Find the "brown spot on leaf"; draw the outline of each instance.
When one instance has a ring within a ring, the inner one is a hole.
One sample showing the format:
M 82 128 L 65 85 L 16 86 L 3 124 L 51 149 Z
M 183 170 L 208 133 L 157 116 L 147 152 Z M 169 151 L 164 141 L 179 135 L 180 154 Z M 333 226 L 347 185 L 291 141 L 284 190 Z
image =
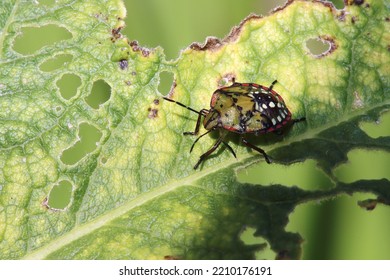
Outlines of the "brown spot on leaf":
M 341 21 L 345 21 L 345 18 L 346 14 L 345 10 L 341 10 L 339 15 L 336 17 Z
M 207 37 L 205 43 L 201 44 L 197 42 L 193 43 L 189 46 L 190 49 L 200 51 L 207 51 L 205 50 L 215 51 L 217 50 L 225 44 L 230 42 L 234 42 L 238 37 L 240 33 L 242 28 L 246 23 L 247 22 L 251 20 L 259 19 L 262 17 L 260 16 L 255 14 L 251 14 L 245 18 L 239 25 L 232 28 L 230 32 L 224 39 L 220 40 L 219 38 L 213 37 Z
M 117 18 L 118 22 L 115 28 L 111 29 L 111 41 L 114 42 L 119 39 L 123 37 L 122 33 L 121 35 L 121 30 L 123 29 L 125 25 L 123 19 L 119 17 Z
M 320 55 L 320 57 L 326 56 L 331 54 L 332 53 L 336 50 L 338 46 L 334 38 L 335 37 L 333 37 L 329 35 L 322 35 L 324 36 L 320 36 L 320 39 L 328 43 L 329 43 L 330 47 L 329 50 Z
M 239 36 L 243 27 L 249 22 L 256 20 L 261 20 L 263 17 L 255 14 L 251 14 L 247 17 L 242 21 L 241 21 L 239 25 L 232 28 L 229 34 L 222 40 L 218 38 L 214 37 L 210 37 L 206 38 L 206 41 L 202 44 L 198 42 L 193 43 L 187 48 L 197 51 L 215 51 L 219 49 L 227 43 L 234 42 Z M 345 11 L 343 10 L 340 11 L 336 9 L 334 5 L 330 2 L 318 0 L 313 0 L 314 4 L 322 5 L 329 8 L 329 9 L 335 16 L 339 16 L 340 21 L 345 19 Z M 282 6 L 277 7 L 270 12 L 273 14 L 283 10 L 297 0 L 289 0 Z M 335 48 L 335 45 L 331 50 L 332 52 Z M 287 29 L 286 32 L 290 32 Z M 353 1 L 351 0 L 345 0 L 348 1 Z M 360 1 L 356 0 L 354 1 Z
M 128 61 L 125 59 L 121 60 L 119 62 L 119 67 L 123 70 L 127 69 L 128 67 Z
M 112 29 L 111 31 L 112 35 L 112 40 L 114 41 L 122 37 L 122 34 L 120 32 L 122 28 L 122 26 L 120 26 L 120 27 Z
M 148 108 L 148 113 L 149 111 L 148 116 L 148 118 L 153 119 L 157 117 L 158 117 L 158 109 L 154 108 Z
M 145 57 L 149 56 L 151 51 L 149 49 L 139 46 L 138 41 L 135 41 L 135 40 L 129 43 L 129 44 L 133 51 L 136 52 L 141 52 L 144 57 Z
M 48 201 L 48 197 L 44 197 L 46 198 L 42 201 L 41 206 L 44 207 L 45 210 L 49 210 L 53 212 L 57 212 L 61 210 L 59 209 L 53 208 L 49 206 Z
M 214 50 L 215 50 L 219 49 L 222 45 L 222 44 L 221 40 L 215 37 L 208 37 L 207 36 L 206 41 L 203 45 L 199 43 L 196 42 L 191 44 L 189 47 L 190 48 L 197 51 Z
M 170 89 L 169 94 L 168 92 L 168 97 L 172 98 L 172 97 L 174 94 L 175 89 L 177 85 L 176 80 L 174 80 Z
M 244 24 L 249 21 L 260 19 L 263 18 L 260 16 L 255 14 L 251 14 L 248 16 L 243 20 L 242 20 L 238 26 L 233 27 L 228 35 L 223 41 L 223 43 L 230 42 L 235 42 L 238 37 Z
M 230 72 L 225 74 L 220 78 L 219 78 L 217 82 L 218 86 L 219 87 L 223 87 L 228 85 L 232 83 L 234 83 L 235 79 L 236 79 L 236 75 L 234 73 Z
M 48 204 L 48 197 L 45 197 L 41 204 L 45 209 L 50 209 L 49 205 Z
M 285 8 L 294 2 L 294 0 L 289 0 L 282 6 L 278 6 L 274 8 L 271 12 L 271 14 L 284 10 Z
M 160 104 L 160 100 L 157 98 L 155 99 L 154 99 L 150 107 L 147 109 L 148 113 L 148 118 L 150 119 L 154 119 L 158 117 L 158 107 L 156 107 Z

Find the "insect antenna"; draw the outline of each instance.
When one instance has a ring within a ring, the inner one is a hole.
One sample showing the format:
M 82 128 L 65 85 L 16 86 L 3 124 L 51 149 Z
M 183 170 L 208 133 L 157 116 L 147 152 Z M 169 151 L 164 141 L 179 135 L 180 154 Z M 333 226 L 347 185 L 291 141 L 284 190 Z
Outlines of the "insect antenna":
M 200 115 L 204 115 L 201 112 L 196 110 L 192 108 L 177 101 L 164 97 L 162 98 L 166 100 L 167 100 L 167 101 L 175 103 L 187 109 Z

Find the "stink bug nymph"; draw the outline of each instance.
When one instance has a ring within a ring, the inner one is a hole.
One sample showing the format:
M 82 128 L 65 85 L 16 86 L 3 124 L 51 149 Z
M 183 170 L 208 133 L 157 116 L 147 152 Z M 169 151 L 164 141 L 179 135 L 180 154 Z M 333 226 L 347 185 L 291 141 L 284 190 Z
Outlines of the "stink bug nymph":
M 204 160 L 218 148 L 222 142 L 236 158 L 236 155 L 234 151 L 224 139 L 229 132 L 240 133 L 242 143 L 248 147 L 262 154 L 268 164 L 272 162 L 265 151 L 247 141 L 244 134 L 252 134 L 257 135 L 280 130 L 284 126 L 305 120 L 305 118 L 293 119 L 290 112 L 281 96 L 273 90 L 273 86 L 277 82 L 276 80 L 268 87 L 252 83 L 241 83 L 235 82 L 230 86 L 218 89 L 212 94 L 210 105 L 210 109 L 203 109 L 199 111 L 189 107 L 177 101 L 164 97 L 165 100 L 175 103 L 199 115 L 194 132 L 184 132 L 183 135 L 198 135 L 202 118 L 203 116 L 203 126 L 208 131 L 199 136 L 194 142 L 191 148 L 190 153 L 199 139 L 214 130 L 219 130 L 219 137 L 215 143 L 208 151 L 201 155 L 198 161 L 194 167 L 196 170 L 200 163 Z

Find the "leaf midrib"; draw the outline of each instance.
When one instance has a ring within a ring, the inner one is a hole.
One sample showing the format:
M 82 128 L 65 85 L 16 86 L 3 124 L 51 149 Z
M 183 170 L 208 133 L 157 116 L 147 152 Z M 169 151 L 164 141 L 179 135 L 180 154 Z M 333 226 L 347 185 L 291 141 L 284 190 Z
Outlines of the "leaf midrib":
M 210 174 L 215 172 L 215 168 L 208 168 L 203 171 L 197 172 L 183 179 L 172 182 L 160 187 L 155 188 L 138 196 L 138 197 L 126 203 L 91 221 L 76 227 L 65 234 L 53 240 L 48 244 L 24 256 L 22 259 L 26 259 L 30 260 L 35 259 L 44 259 L 52 253 L 58 250 L 64 246 L 108 224 L 115 219 L 125 214 L 131 210 L 148 202 L 153 199 L 186 185 L 191 185 L 195 181 Z M 231 164 L 230 160 L 218 165 L 220 168 L 225 168 Z
M 76 227 L 65 234 L 53 240 L 48 244 L 24 256 L 23 259 L 44 259 L 52 253 L 88 234 L 108 224 L 115 219 L 125 214 L 131 210 L 148 202 L 153 199 L 186 185 L 192 185 L 198 180 L 220 170 L 228 167 L 234 164 L 240 163 L 253 156 L 250 152 L 239 157 L 239 160 L 226 160 L 219 164 L 211 166 L 200 171 L 195 172 L 189 176 L 169 183 L 160 187 L 155 188 L 147 192 L 141 194 L 136 198 L 126 203 L 91 221 Z M 378 107 L 382 107 L 390 105 L 390 102 L 385 102 L 381 104 L 360 110 L 355 111 L 353 114 L 346 115 L 338 120 L 327 124 L 316 129 L 312 129 L 302 134 L 282 142 L 284 146 L 290 143 L 307 139 L 311 139 L 320 132 L 335 126 L 343 122 L 354 118 L 366 112 Z M 274 145 L 270 145 L 270 149 L 280 145 L 280 142 Z

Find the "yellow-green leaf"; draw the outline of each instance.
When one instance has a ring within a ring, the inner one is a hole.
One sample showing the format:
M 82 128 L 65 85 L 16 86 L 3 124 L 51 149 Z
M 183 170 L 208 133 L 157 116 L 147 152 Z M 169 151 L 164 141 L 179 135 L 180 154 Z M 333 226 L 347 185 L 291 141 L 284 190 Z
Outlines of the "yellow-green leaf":
M 329 2 L 311 1 L 291 1 L 264 17 L 249 14 L 225 39 L 207 38 L 204 44 L 194 43 L 180 53 L 177 59 L 167 60 L 163 48 L 148 49 L 122 35 L 126 13 L 124 2 L 117 0 L 99 0 L 77 1 L 62 0 L 50 3 L 6 1 L 0 11 L 0 259 L 162 259 L 167 256 L 184 259 L 242 259 L 263 258 L 264 247 L 269 246 L 276 258 L 300 258 L 303 239 L 300 234 L 286 229 L 290 215 L 298 205 L 358 192 L 371 194 L 359 204 L 368 210 L 390 202 L 390 178 L 376 175 L 346 180 L 338 173 L 354 152 L 378 150 L 388 155 L 390 148 L 389 132 L 372 136 L 364 127 L 385 119 L 390 103 L 390 6 L 387 0 L 349 1 L 344 9 L 338 11 Z M 184 131 L 194 131 L 197 114 L 162 99 L 168 92 L 159 92 L 160 73 L 173 73 L 174 81 L 168 96 L 197 110 L 208 109 L 211 95 L 218 87 L 231 84 L 233 78 L 239 82 L 254 82 L 267 86 L 277 79 L 274 89 L 281 94 L 295 117 L 306 117 L 306 121 L 297 124 L 283 135 L 266 135 L 250 138 L 254 144 L 264 149 L 275 161 L 266 167 L 262 156 L 240 144 L 238 135 L 232 133 L 227 140 L 237 154 L 237 160 L 223 146 L 200 165 L 199 171 L 192 168 L 201 155 L 216 142 L 218 130 L 202 138 L 189 153 L 195 137 L 182 135 Z M 302 175 L 309 177 L 314 173 L 324 178 L 323 182 L 310 185 L 281 181 L 286 169 L 297 167 L 296 161 L 312 166 Z M 241 239 L 249 231 L 259 238 L 251 245 Z M 324 42 L 326 49 L 318 53 L 311 46 L 312 41 Z M 250 171 L 260 177 L 250 182 L 242 175 Z M 36 38 L 36 43 L 28 45 L 28 37 Z M 270 168 L 275 168 L 280 168 L 272 178 Z M 62 36 L 45 36 L 49 31 Z

